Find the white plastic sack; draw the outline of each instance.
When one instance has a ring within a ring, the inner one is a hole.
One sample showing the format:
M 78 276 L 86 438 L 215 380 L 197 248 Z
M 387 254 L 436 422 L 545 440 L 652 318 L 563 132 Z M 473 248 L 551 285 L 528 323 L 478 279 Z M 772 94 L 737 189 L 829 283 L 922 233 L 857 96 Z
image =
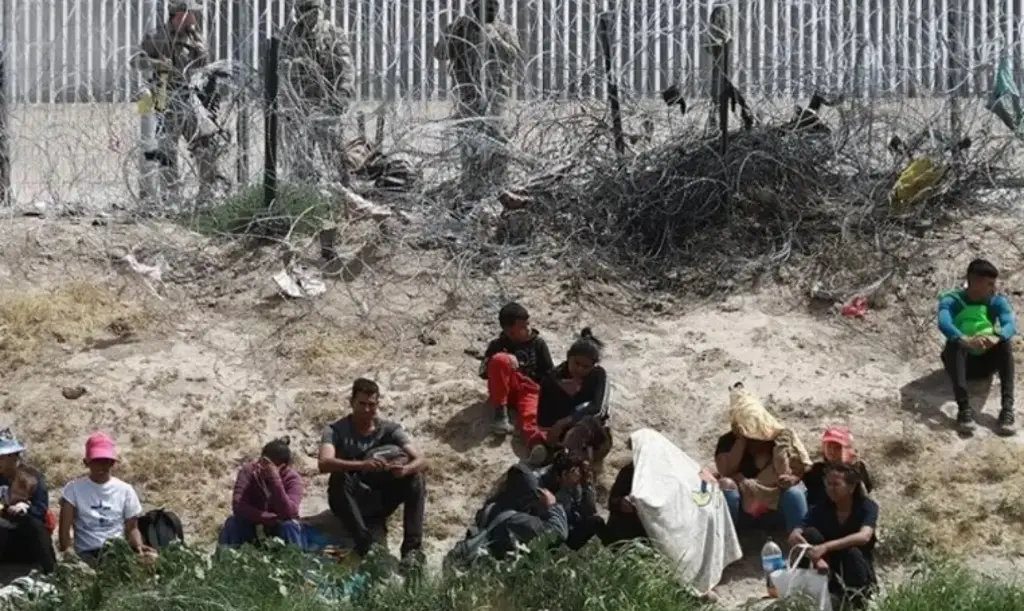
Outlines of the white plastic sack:
M 770 578 L 776 589 L 780 599 L 793 598 L 802 598 L 810 602 L 819 611 L 832 611 L 831 596 L 828 587 L 828 575 L 819 573 L 816 569 L 796 568 L 809 550 L 808 545 L 791 548 L 787 562 L 787 568 L 771 573 Z M 791 559 L 795 550 L 800 552 L 795 562 Z
M 718 585 L 725 567 L 742 558 L 742 550 L 724 497 L 717 485 L 709 483 L 702 493 L 701 466 L 661 434 L 651 429 L 641 429 L 631 434 L 634 468 L 631 499 L 651 541 L 673 563 L 680 582 L 693 587 L 701 594 Z

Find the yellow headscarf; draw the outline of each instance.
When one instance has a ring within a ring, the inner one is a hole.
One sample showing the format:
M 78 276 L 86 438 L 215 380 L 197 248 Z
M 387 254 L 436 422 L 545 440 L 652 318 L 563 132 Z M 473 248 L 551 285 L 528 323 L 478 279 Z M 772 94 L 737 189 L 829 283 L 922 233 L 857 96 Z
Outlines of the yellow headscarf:
M 784 428 L 774 416 L 766 409 L 758 398 L 739 384 L 730 388 L 730 405 L 728 413 L 730 423 L 734 432 L 748 439 L 766 441 L 773 441 L 782 432 Z

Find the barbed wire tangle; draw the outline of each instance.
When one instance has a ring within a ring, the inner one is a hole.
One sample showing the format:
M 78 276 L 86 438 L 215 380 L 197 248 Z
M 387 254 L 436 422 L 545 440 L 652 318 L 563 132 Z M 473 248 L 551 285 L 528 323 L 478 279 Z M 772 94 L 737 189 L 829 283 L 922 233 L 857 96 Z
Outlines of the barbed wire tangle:
M 822 293 L 842 300 L 921 254 L 921 236 L 955 212 L 1000 203 L 993 187 L 1015 179 L 1016 125 L 1021 115 L 1015 89 L 1024 53 L 1020 3 L 947 0 L 861 4 L 772 0 L 726 3 L 642 0 L 498 0 L 283 0 L 221 1 L 9 0 L 1 17 L 15 205 L 175 218 L 202 232 L 289 242 L 329 231 L 325 257 L 346 250 L 332 240 L 370 249 L 442 249 L 458 268 L 492 276 L 514 258 L 520 266 L 563 261 L 567 270 L 707 293 L 798 266 Z M 266 139 L 266 77 L 271 68 L 277 77 L 280 145 L 278 203 L 268 210 L 259 190 Z M 175 63 L 187 28 L 195 34 L 191 60 Z M 728 19 L 718 33 L 707 28 L 715 6 L 728 8 Z M 282 40 L 277 66 L 266 65 L 268 40 Z M 606 73 L 601 18 L 610 26 Z M 170 63 L 144 66 L 139 57 L 165 56 Z M 723 115 L 729 122 L 724 150 L 719 129 Z

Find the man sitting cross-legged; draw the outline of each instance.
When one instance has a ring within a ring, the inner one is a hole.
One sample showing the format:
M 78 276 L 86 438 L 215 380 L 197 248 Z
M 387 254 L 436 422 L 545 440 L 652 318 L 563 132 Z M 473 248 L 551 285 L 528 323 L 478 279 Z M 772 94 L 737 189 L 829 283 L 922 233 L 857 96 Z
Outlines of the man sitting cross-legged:
M 318 464 L 320 473 L 329 473 L 328 496 L 329 507 L 354 540 L 356 553 L 364 557 L 374 543 L 373 534 L 385 529 L 372 529 L 370 525 L 383 526 L 390 515 L 403 505 L 403 540 L 401 546 L 402 559 L 407 568 L 416 568 L 422 561 L 422 539 L 426 492 L 423 471 L 427 463 L 399 423 L 377 418 L 380 389 L 374 381 L 360 378 L 353 383 L 350 401 L 352 413 L 323 429 Z
M 938 327 L 947 340 L 942 355 L 943 366 L 952 380 L 954 396 L 958 408 L 957 425 L 962 433 L 969 434 L 975 429 L 974 412 L 970 404 L 967 383 L 969 379 L 986 378 L 998 372 L 1001 386 L 1001 409 L 998 420 L 999 434 L 1012 435 L 1015 431 L 1014 398 L 1014 363 L 1011 341 L 1016 332 L 1013 310 L 1008 299 L 996 293 L 998 271 L 992 263 L 983 259 L 976 259 L 967 266 L 967 287 L 950 291 L 941 296 L 938 308 Z

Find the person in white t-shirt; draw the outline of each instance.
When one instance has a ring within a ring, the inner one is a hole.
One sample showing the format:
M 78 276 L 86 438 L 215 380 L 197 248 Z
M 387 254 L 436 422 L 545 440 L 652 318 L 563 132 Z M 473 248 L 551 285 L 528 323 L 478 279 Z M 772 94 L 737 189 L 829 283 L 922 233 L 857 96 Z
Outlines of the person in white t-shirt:
M 112 475 L 112 470 L 117 461 L 117 453 L 113 439 L 102 433 L 96 433 L 87 440 L 84 462 L 90 473 L 68 483 L 63 490 L 60 502 L 60 516 L 58 536 L 58 547 L 63 554 L 73 547 L 77 555 L 88 562 L 94 562 L 98 560 L 106 543 L 113 539 L 125 537 L 133 550 L 146 560 L 150 560 L 156 556 L 156 551 L 145 544 L 138 526 L 138 519 L 143 513 L 139 499 L 133 487 Z

